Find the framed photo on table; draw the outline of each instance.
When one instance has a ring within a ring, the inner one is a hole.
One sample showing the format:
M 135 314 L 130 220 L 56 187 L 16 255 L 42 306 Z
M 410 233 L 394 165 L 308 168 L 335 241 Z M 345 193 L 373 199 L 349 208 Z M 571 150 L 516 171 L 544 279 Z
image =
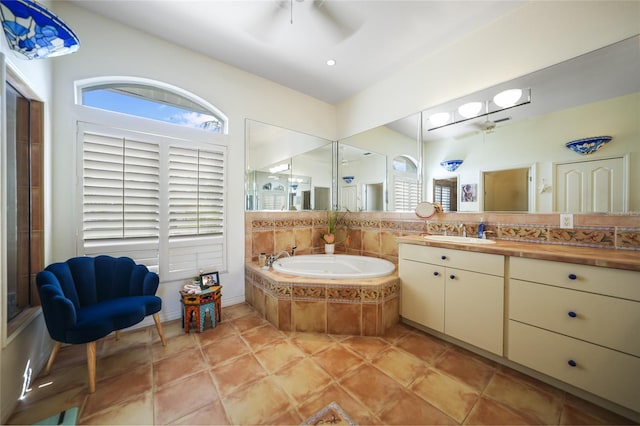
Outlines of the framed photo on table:
M 204 273 L 200 275 L 200 287 L 203 289 L 207 289 L 210 287 L 219 285 L 220 281 L 219 280 L 219 274 L 216 270 L 216 272 L 212 272 Z

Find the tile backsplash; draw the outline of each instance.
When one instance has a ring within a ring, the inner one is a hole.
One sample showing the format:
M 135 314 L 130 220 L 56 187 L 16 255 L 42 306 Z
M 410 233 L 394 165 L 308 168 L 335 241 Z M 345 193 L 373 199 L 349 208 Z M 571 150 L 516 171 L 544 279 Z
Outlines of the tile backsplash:
M 337 231 L 337 241 L 343 241 L 348 234 L 350 243 L 339 242 L 335 252 L 380 257 L 397 263 L 397 247 L 396 238 L 400 236 L 425 233 L 459 235 L 464 225 L 468 236 L 476 236 L 479 222 L 483 222 L 489 238 L 494 239 L 550 244 L 557 244 L 628 250 L 640 250 L 640 215 L 622 215 L 582 214 L 574 216 L 574 228 L 561 230 L 559 214 L 475 213 L 440 213 L 427 220 L 418 218 L 413 212 L 402 213 L 394 212 L 355 212 L 344 215 L 341 228 Z M 260 253 L 272 254 L 284 250 L 290 251 L 294 245 L 298 254 L 324 253 L 324 241 L 320 238 L 327 228 L 327 212 L 297 211 L 293 212 L 245 212 L 245 261 L 255 261 Z

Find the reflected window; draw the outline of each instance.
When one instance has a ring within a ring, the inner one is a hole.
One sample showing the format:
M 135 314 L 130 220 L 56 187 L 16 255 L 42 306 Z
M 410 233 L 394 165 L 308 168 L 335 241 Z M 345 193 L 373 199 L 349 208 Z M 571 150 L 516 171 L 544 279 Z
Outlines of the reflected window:
M 394 177 L 394 201 L 393 205 L 395 211 L 413 211 L 419 202 L 419 196 L 420 190 L 417 175 L 417 162 L 410 157 L 405 155 L 394 157 L 392 164 Z
M 439 203 L 442 207 L 444 212 L 453 212 L 457 211 L 457 178 L 452 178 L 448 179 L 438 179 L 434 180 L 434 186 L 433 190 L 435 203 Z

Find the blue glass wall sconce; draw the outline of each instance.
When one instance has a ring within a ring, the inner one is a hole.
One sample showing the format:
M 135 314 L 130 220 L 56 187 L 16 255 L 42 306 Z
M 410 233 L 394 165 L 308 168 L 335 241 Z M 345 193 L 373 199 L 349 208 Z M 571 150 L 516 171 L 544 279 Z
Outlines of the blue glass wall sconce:
M 63 55 L 77 51 L 79 47 L 79 40 L 73 31 L 52 12 L 30 0 L 0 0 L 0 15 L 4 32 L 10 48 L 20 55 L 27 59 L 39 59 Z

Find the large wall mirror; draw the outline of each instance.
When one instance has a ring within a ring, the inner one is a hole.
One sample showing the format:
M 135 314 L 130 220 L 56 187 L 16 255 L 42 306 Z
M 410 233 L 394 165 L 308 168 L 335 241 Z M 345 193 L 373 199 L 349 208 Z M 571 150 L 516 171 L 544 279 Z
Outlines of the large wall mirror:
M 640 60 L 640 37 L 635 37 L 615 44 L 423 112 L 425 199 L 430 201 L 438 196 L 431 183 L 456 178 L 458 191 L 458 211 L 509 211 L 599 213 L 640 212 Z M 429 119 L 438 112 L 456 112 L 459 106 L 475 101 L 484 103 L 497 93 L 510 88 L 531 89 L 531 101 L 522 105 L 437 128 Z M 612 136 L 612 141 L 594 153 L 583 155 L 566 148 L 566 142 L 603 135 Z M 456 171 L 447 171 L 439 163 L 447 160 L 464 160 Z M 470 189 L 475 192 L 465 200 L 464 189 Z
M 444 211 L 476 212 L 489 211 L 604 213 L 640 213 L 640 41 L 640 35 L 581 56 L 344 139 L 336 143 L 257 122 L 247 121 L 247 210 L 263 210 L 347 208 L 352 211 L 411 211 L 420 200 L 448 203 Z M 434 125 L 429 118 L 438 112 L 452 112 L 465 103 L 478 102 L 489 107 L 495 94 L 510 88 L 524 89 L 527 102 L 517 101 L 516 106 L 485 114 L 444 125 Z M 597 136 L 612 136 L 612 141 L 594 153 L 582 155 L 566 148 L 567 142 Z M 442 167 L 441 162 L 462 159 L 462 164 L 453 172 Z M 282 164 L 288 165 L 277 174 L 271 170 Z
M 246 120 L 246 164 L 245 187 L 245 210 L 329 210 L 333 203 L 334 148 L 332 141 L 252 120 Z
M 418 176 L 420 153 L 419 155 L 418 136 L 419 114 L 413 115 L 338 141 L 338 183 L 339 207 L 355 211 L 402 211 L 413 210 L 420 199 L 420 188 Z
M 393 157 L 399 153 L 418 153 L 414 144 L 421 119 L 422 137 L 422 200 L 448 202 L 446 211 L 609 212 L 640 212 L 640 63 L 640 37 L 634 37 L 598 50 L 424 111 L 412 117 L 338 141 Z M 510 88 L 530 89 L 530 101 L 519 106 L 444 126 L 431 124 L 430 117 L 435 113 L 456 111 L 459 106 L 474 101 L 484 103 L 497 93 Z M 568 149 L 565 144 L 573 140 L 602 135 L 613 136 L 612 142 L 596 152 L 588 155 L 580 155 Z M 390 170 L 387 174 L 388 210 L 403 210 L 394 204 L 393 174 Z M 447 171 L 440 163 L 450 160 L 464 160 L 457 170 Z M 376 136 L 393 133 L 388 139 Z

